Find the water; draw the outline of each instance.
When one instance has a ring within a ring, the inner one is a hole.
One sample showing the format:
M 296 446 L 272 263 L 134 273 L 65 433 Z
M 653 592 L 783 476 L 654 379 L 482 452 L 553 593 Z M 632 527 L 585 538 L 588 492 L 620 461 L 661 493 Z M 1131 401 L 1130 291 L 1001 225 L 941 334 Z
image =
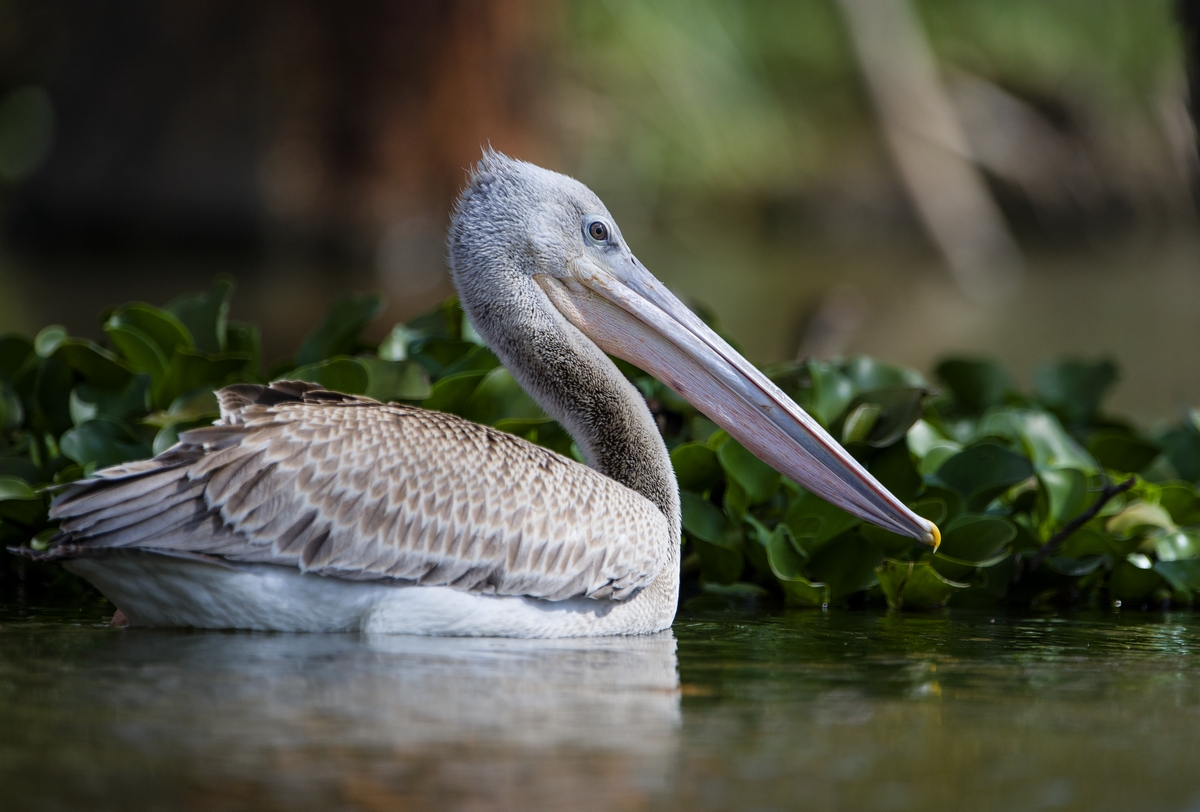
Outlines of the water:
M 568 641 L 455 640 L 350 635 L 301 635 L 109 629 L 101 603 L 74 610 L 0 609 L 0 808 L 17 810 L 595 809 L 1028 810 L 1200 810 L 1200 616 L 1189 613 L 996 614 L 964 611 L 900 615 L 873 611 L 789 612 L 742 607 L 703 597 L 686 605 L 672 633 L 651 638 Z

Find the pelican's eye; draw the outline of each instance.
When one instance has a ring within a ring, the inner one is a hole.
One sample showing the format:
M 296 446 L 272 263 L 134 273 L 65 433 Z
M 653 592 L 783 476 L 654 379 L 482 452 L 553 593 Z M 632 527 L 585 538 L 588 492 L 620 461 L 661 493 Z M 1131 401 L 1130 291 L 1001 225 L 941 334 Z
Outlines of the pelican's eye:
M 609 236 L 609 230 L 606 224 L 601 221 L 593 221 L 588 225 L 587 230 L 589 236 L 596 242 L 604 242 L 608 240 Z

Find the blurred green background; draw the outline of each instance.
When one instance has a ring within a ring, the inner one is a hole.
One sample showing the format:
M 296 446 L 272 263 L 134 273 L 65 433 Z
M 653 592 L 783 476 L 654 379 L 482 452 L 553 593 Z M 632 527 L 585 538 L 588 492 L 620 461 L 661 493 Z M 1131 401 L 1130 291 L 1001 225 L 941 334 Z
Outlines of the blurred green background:
M 681 294 L 709 306 L 755 362 L 864 353 L 927 371 L 947 352 L 995 355 L 1026 381 L 1037 362 L 1051 356 L 1112 357 L 1124 372 L 1112 406 L 1146 423 L 1177 417 L 1183 404 L 1200 402 L 1200 245 L 1196 225 L 1197 140 L 1188 112 L 1186 27 L 1193 3 L 1164 0 L 528 0 L 413 2 L 0 0 L 0 333 L 62 322 L 75 334 L 101 338 L 97 314 L 108 305 L 138 298 L 159 304 L 231 271 L 241 285 L 232 316 L 262 323 L 268 358 L 289 354 L 338 292 L 379 290 L 390 303 L 374 337 L 450 293 L 442 241 L 449 207 L 482 143 L 576 176 L 600 193 L 646 266 Z

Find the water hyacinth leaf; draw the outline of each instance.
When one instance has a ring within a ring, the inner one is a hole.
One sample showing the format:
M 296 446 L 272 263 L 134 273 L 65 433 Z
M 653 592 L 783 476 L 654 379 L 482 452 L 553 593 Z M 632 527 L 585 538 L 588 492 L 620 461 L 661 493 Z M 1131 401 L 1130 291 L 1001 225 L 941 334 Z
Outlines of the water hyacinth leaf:
M 891 387 L 874 390 L 853 399 L 841 430 L 844 443 L 864 442 L 873 447 L 880 448 L 890 446 L 905 436 L 909 429 L 921 417 L 921 405 L 926 390 L 906 387 Z
M 0 380 L 10 384 L 31 356 L 36 356 L 32 342 L 19 335 L 5 335 L 0 337 Z
M 1085 526 L 1072 533 L 1062 544 L 1058 549 L 1058 555 L 1067 559 L 1079 560 L 1097 556 L 1106 556 L 1111 560 L 1122 558 L 1130 552 L 1135 545 L 1127 545 L 1123 547 L 1119 541 L 1095 528 L 1090 526 Z
M 825 427 L 829 427 L 838 416 L 843 412 L 855 395 L 855 388 L 848 378 L 829 364 L 809 359 L 807 366 L 812 382 L 812 393 L 808 401 L 808 412 Z
M 722 511 L 710 502 L 692 493 L 685 492 L 681 494 L 681 517 L 684 530 L 692 537 L 717 545 L 735 549 L 739 546 L 731 531 L 730 523 Z
M 1175 526 L 1170 514 L 1161 506 L 1139 501 L 1129 505 L 1108 520 L 1105 527 L 1109 533 L 1118 538 L 1128 538 L 1144 535 L 1147 531 L 1174 530 Z
M 911 388 L 924 389 L 927 385 L 923 377 L 914 370 L 885 363 L 866 356 L 856 356 L 842 366 L 842 372 L 858 392 L 867 392 L 888 388 Z
M 201 388 L 214 389 L 236 380 L 245 369 L 250 360 L 248 356 L 231 353 L 212 355 L 181 348 L 173 354 L 163 377 L 153 388 L 153 400 L 156 408 L 167 408 L 177 398 Z M 332 389 L 325 379 L 293 377 L 298 380 L 312 380 Z M 335 377 L 329 380 L 344 383 L 345 379 Z M 350 394 L 360 394 L 365 388 L 365 382 L 362 388 Z M 317 374 L 311 372 L 312 367 L 302 374 Z M 301 370 L 296 370 L 296 375 L 301 374 Z
M 538 404 L 523 390 L 510 371 L 502 367 L 497 367 L 486 374 L 472 393 L 466 405 L 465 416 L 474 421 L 490 425 L 501 419 L 546 420 L 547 416 Z
M 260 366 L 262 357 L 260 333 L 256 325 L 240 322 L 227 322 L 225 334 L 225 352 L 240 354 L 248 358 L 247 367 L 248 372 L 257 371 Z
M 358 337 L 363 328 L 379 314 L 383 305 L 382 299 L 376 294 L 363 295 L 347 294 L 335 300 L 322 322 L 308 334 L 295 356 L 295 363 L 302 367 L 339 356 L 350 355 L 358 351 L 359 347 Z
M 1037 474 L 1040 487 L 1038 512 L 1041 517 L 1043 530 L 1047 531 L 1061 527 L 1084 511 L 1090 502 L 1088 490 L 1088 480 L 1084 473 L 1076 469 L 1066 468 L 1043 470 Z
M 379 358 L 386 361 L 402 361 L 407 360 L 409 346 L 417 337 L 415 333 L 402 323 L 397 323 L 379 345 L 376 351 Z
M 761 461 L 734 439 L 730 438 L 723 442 L 716 454 L 726 474 L 738 484 L 745 492 L 749 505 L 755 505 L 767 501 L 778 489 L 781 482 L 781 475 L 767 464 Z
M 8 433 L 20 427 L 24 421 L 24 407 L 18 394 L 5 382 L 0 379 L 0 433 Z
M 354 359 L 367 368 L 368 374 L 368 385 L 365 395 L 381 402 L 406 401 L 416 402 L 425 400 L 431 393 L 431 386 L 427 375 L 422 367 L 414 362 L 406 361 L 391 361 L 367 357 Z
M 723 480 L 722 468 L 715 452 L 702 443 L 683 443 L 670 452 L 671 460 L 681 489 L 699 494 L 704 494 Z
M 421 405 L 426 409 L 464 415 L 469 398 L 488 372 L 473 370 L 441 378 L 432 385 L 430 395 Z
M 859 403 L 856 407 L 852 408 L 846 416 L 841 433 L 841 441 L 843 445 L 866 441 L 879 418 L 882 412 L 882 407 L 874 403 Z
M 1191 600 L 1196 592 L 1200 591 L 1200 559 L 1193 558 L 1184 560 L 1160 561 L 1154 564 L 1153 570 L 1165 579 L 1172 589 L 1184 595 L 1187 600 Z
M 145 303 L 134 303 L 117 308 L 106 322 L 106 327 L 132 329 L 151 340 L 166 360 L 177 350 L 195 348 L 194 342 L 190 332 L 179 319 L 169 312 Z
M 1066 360 L 1043 365 L 1035 371 L 1035 392 L 1040 400 L 1066 417 L 1069 422 L 1081 423 L 1095 415 L 1106 392 L 1117 379 L 1117 368 L 1111 361 L 1085 362 L 1074 360 Z
M 1098 554 L 1092 554 L 1077 558 L 1073 558 L 1063 555 L 1047 557 L 1043 563 L 1045 567 L 1058 574 L 1073 578 L 1079 578 L 1090 574 L 1110 565 L 1112 560 L 1111 556 Z
M 900 535 L 876 526 L 864 523 L 859 531 L 863 537 L 881 550 L 886 557 L 894 559 L 906 559 L 913 557 L 913 553 L 926 553 L 929 548 L 909 537 Z M 945 492 L 940 495 L 927 496 L 908 505 L 914 513 L 943 527 L 950 513 L 946 498 L 954 499 L 961 509 L 961 497 L 950 492 Z
M 1160 561 L 1173 561 L 1200 558 L 1200 532 L 1194 531 L 1173 531 L 1153 539 L 1153 544 L 1156 557 Z
M 1143 567 L 1138 564 L 1150 562 L 1134 562 L 1132 554 L 1129 559 L 1118 562 L 1114 567 L 1108 583 L 1110 594 L 1114 600 L 1137 605 L 1151 598 L 1156 590 L 1165 586 L 1166 582 L 1161 574 L 1149 566 Z
M 999 444 L 985 441 L 969 447 L 951 457 L 937 469 L 936 478 L 965 498 L 968 509 L 980 511 L 996 497 L 1014 485 L 1027 479 L 1035 472 L 1029 460 L 1008 450 Z
M 40 331 L 35 338 L 33 344 L 36 354 L 42 358 L 51 358 L 59 347 L 69 336 L 68 331 L 64 326 L 55 324 L 47 326 Z
M 69 403 L 73 380 L 72 370 L 66 364 L 54 358 L 44 358 L 37 369 L 34 384 L 34 423 L 40 428 L 57 435 L 73 425 L 70 414 Z
M 709 543 L 699 539 L 693 538 L 692 543 L 700 557 L 701 563 L 701 581 L 722 584 L 732 584 L 740 578 L 744 568 L 744 556 L 740 550 Z
M 1068 434 L 1054 415 L 1040 410 L 1007 409 L 988 412 L 980 422 L 978 430 L 981 435 L 990 435 L 1007 438 L 1019 442 L 1025 453 L 1039 469 L 1072 467 L 1090 473 L 1098 472 L 1099 468 L 1094 459 Z
M 1103 468 L 1130 473 L 1136 473 L 1142 471 L 1154 461 L 1162 451 L 1160 446 L 1140 438 L 1128 431 L 1110 429 L 1097 432 L 1088 440 L 1088 451 Z
M 734 479 L 726 478 L 726 486 L 722 498 L 722 507 L 731 520 L 738 522 L 745 520 L 750 506 L 750 500 L 745 490 Z
M 431 377 L 435 379 L 473 370 L 489 371 L 498 365 L 498 361 L 490 351 L 468 342 L 444 339 L 429 339 L 410 346 L 410 358 L 420 364 Z
M 40 495 L 24 480 L 16 476 L 0 475 L 0 501 L 8 501 L 13 500 L 20 501 L 41 499 Z
M 913 466 L 906 442 L 900 441 L 885 449 L 868 464 L 868 471 L 882 484 L 899 499 L 906 502 L 914 498 L 922 484 L 921 478 Z
M 859 519 L 809 492 L 805 491 L 788 508 L 784 521 L 797 539 L 803 539 L 807 549 L 814 550 L 836 536 L 861 523 Z
M 53 354 L 55 358 L 64 362 L 90 383 L 105 387 L 121 387 L 127 384 L 133 373 L 125 362 L 115 354 L 85 339 L 72 339 L 68 338 L 59 343 Z
M 1188 526 L 1200 523 L 1200 492 L 1194 484 L 1187 482 L 1167 482 L 1160 485 L 1159 498 L 1159 503 L 1170 515 L 1175 524 L 1182 526 Z
M 59 447 L 66 457 L 83 466 L 93 464 L 97 469 L 151 456 L 151 446 L 139 436 L 125 423 L 105 418 L 98 418 L 71 429 L 63 434 Z
M 72 422 L 76 425 L 98 417 L 107 417 L 115 419 L 131 419 L 145 413 L 148 407 L 149 377 L 141 374 L 130 378 L 124 387 L 116 389 L 102 387 L 89 383 L 78 384 L 70 391 L 69 408 Z
M 829 591 L 825 584 L 812 581 L 805 576 L 804 567 L 806 560 L 801 548 L 789 538 L 790 533 L 786 526 L 780 524 L 767 540 L 767 556 L 770 569 L 785 594 L 785 601 L 790 605 L 816 607 L 824 606 L 830 602 Z
M 827 586 L 831 602 L 839 600 L 849 595 L 874 585 L 877 579 L 875 569 L 883 559 L 882 552 L 857 534 L 843 534 L 817 549 L 811 556 L 806 569 L 811 576 Z
M 919 459 L 923 458 L 936 448 L 948 444 L 957 452 L 962 450 L 962 445 L 946 436 L 929 422 L 923 419 L 917 419 L 909 429 L 906 435 L 906 441 L 911 453 Z
M 216 280 L 209 292 L 185 294 L 168 304 L 164 310 L 176 317 L 188 330 L 194 342 L 194 348 L 207 353 L 219 353 L 228 350 L 226 334 L 229 304 L 235 288 L 232 278 L 223 275 Z
M 951 581 L 939 574 L 929 562 L 912 562 L 885 560 L 878 569 L 876 575 L 889 606 L 894 609 L 910 608 L 915 609 L 942 607 L 956 591 L 968 588 L 967 584 Z
M 285 379 L 306 381 L 319 384 L 326 389 L 347 394 L 365 394 L 369 384 L 369 374 L 367 368 L 356 359 L 341 356 L 300 367 L 286 374 Z
M 943 533 L 942 542 L 936 554 L 942 558 L 984 566 L 995 564 L 1006 555 L 1009 546 L 1016 536 L 1016 527 L 1009 521 L 1002 518 L 968 514 L 961 516 L 947 526 Z
M 1200 480 L 1200 437 L 1195 428 L 1189 425 L 1183 425 L 1167 431 L 1157 438 L 1158 442 L 1162 447 L 1164 453 L 1177 474 L 1184 480 L 1195 481 Z
M 133 327 L 108 324 L 104 328 L 110 339 L 134 371 L 147 374 L 157 381 L 165 374 L 168 362 L 168 358 L 150 336 Z
M 956 401 L 972 412 L 982 412 L 992 406 L 1002 403 L 1005 397 L 1014 387 L 1006 371 L 996 363 L 985 359 L 951 358 L 940 363 L 935 370 L 935 377 L 949 389 Z

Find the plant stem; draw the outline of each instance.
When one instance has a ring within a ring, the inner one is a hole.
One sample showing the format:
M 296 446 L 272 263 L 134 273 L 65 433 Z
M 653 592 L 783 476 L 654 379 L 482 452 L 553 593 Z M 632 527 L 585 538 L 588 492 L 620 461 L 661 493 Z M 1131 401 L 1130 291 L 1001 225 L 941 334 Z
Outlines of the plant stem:
M 1013 582 L 1019 581 L 1022 569 L 1033 573 L 1045 558 L 1054 553 L 1061 544 L 1076 531 L 1093 519 L 1110 500 L 1132 488 L 1136 481 L 1136 477 L 1132 476 L 1119 484 L 1106 483 L 1097 500 L 1086 510 L 1073 519 L 1041 546 L 1029 560 L 1027 566 L 1014 568 Z

